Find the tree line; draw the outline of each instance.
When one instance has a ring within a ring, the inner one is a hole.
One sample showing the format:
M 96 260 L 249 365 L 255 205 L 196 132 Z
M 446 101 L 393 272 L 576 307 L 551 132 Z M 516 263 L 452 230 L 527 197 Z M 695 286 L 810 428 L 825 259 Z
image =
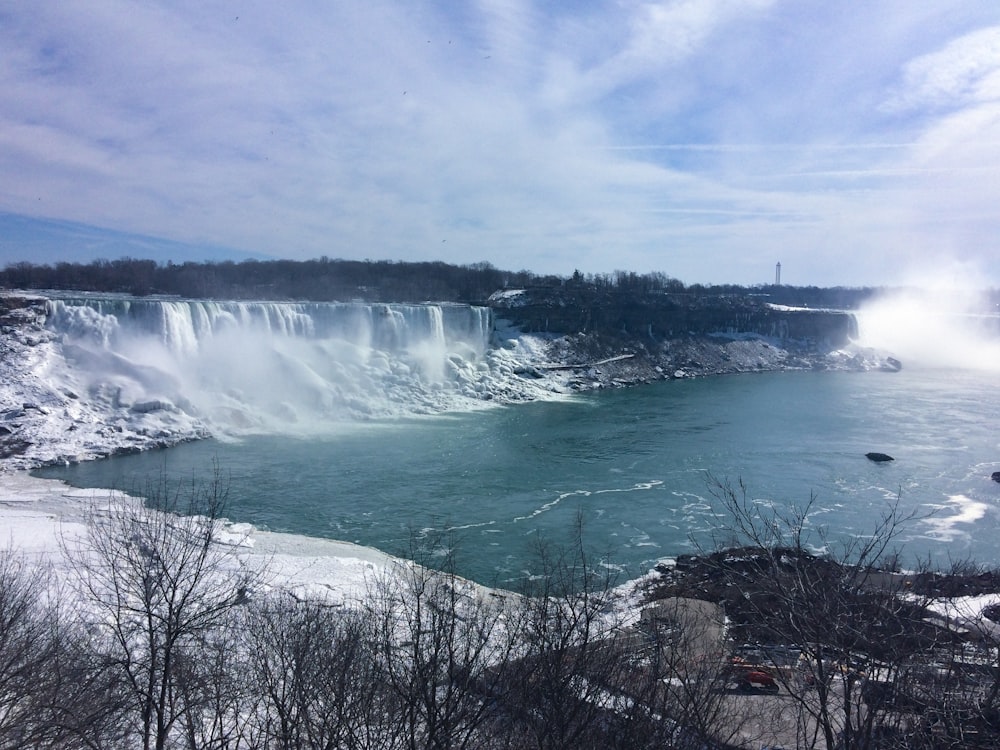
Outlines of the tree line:
M 1000 667 L 996 632 L 985 619 L 953 630 L 934 623 L 933 607 L 988 574 L 966 567 L 947 574 L 895 571 L 895 539 L 909 518 L 890 505 L 870 535 L 846 542 L 838 554 L 819 558 L 808 549 L 827 538 L 809 522 L 809 507 L 787 514 L 759 509 L 739 486 L 713 484 L 730 546 L 684 560 L 663 580 L 638 619 L 616 601 L 622 595 L 610 567 L 588 557 L 579 525 L 566 543 L 538 545 L 533 574 L 517 592 L 484 589 L 454 575 L 454 545 L 445 556 L 410 550 L 418 564 L 404 563 L 370 579 L 363 600 L 342 605 L 296 599 L 270 585 L 267 564 L 257 565 L 223 534 L 227 491 L 218 479 L 203 487 L 155 483 L 146 490 L 147 503 L 117 502 L 92 510 L 85 535 L 62 541 L 68 569 L 58 576 L 10 549 L 0 555 L 0 748 L 404 749 L 754 748 L 774 743 L 804 748 L 902 748 L 995 747 L 1000 735 Z
M 662 272 L 639 273 L 619 270 L 612 273 L 584 274 L 577 270 L 568 276 L 541 275 L 525 270 L 506 272 L 486 262 L 458 265 L 439 262 L 402 262 L 337 259 L 203 262 L 165 263 L 125 257 L 117 260 L 97 260 L 87 263 L 60 262 L 52 265 L 18 262 L 0 270 L 0 287 L 19 289 L 80 290 L 140 295 L 165 294 L 193 298 L 259 299 L 331 301 L 417 302 L 430 300 L 483 304 L 494 291 L 513 288 L 540 288 L 587 295 L 661 296 L 665 294 L 697 297 L 758 295 L 776 303 L 817 307 L 856 308 L 878 290 L 864 288 L 763 285 L 755 286 L 686 284 Z

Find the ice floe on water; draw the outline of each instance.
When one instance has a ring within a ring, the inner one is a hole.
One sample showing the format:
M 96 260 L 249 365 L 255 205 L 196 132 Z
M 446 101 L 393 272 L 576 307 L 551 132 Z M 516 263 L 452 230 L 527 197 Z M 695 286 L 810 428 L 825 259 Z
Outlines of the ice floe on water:
M 930 528 L 926 535 L 932 538 L 944 541 L 950 541 L 969 534 L 968 526 L 985 517 L 989 507 L 986 503 L 959 494 L 948 497 L 948 502 L 934 506 L 934 515 L 924 520 L 924 524 Z

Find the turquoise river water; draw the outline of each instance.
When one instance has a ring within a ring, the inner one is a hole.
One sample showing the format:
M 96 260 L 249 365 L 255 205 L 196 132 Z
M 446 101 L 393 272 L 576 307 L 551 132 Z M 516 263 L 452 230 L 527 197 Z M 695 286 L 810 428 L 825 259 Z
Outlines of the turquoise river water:
M 487 584 L 508 582 L 532 570 L 532 546 L 540 536 L 559 544 L 582 518 L 587 546 L 629 576 L 641 574 L 657 561 L 725 538 L 725 521 L 711 497 L 709 476 L 745 483 L 752 498 L 764 503 L 801 506 L 814 495 L 810 525 L 825 527 L 835 540 L 866 533 L 889 504 L 898 498 L 901 510 L 932 516 L 907 523 L 900 538 L 905 557 L 929 556 L 939 565 L 964 558 L 1000 565 L 1000 485 L 989 478 L 1000 466 L 1000 394 L 995 373 L 936 369 L 905 369 L 898 373 L 801 372 L 732 376 L 668 382 L 466 413 L 340 426 L 308 439 L 277 435 L 252 436 L 236 442 L 202 441 L 160 451 L 38 471 L 81 487 L 134 488 L 161 472 L 178 479 L 208 479 L 215 461 L 230 482 L 230 517 L 269 529 L 348 540 L 406 556 L 412 544 L 445 529 L 458 545 L 458 571 Z M 864 458 L 867 451 L 887 452 L 897 460 L 879 465 Z

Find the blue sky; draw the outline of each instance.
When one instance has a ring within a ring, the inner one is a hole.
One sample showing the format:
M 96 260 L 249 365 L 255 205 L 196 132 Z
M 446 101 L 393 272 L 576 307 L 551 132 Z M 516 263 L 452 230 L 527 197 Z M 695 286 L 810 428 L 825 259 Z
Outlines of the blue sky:
M 686 282 L 769 283 L 778 260 L 786 283 L 855 286 L 955 280 L 1000 287 L 1000 3 L 981 1 L 677 0 L 672 2 L 386 1 L 343 2 L 42 1 L 0 3 L 0 262 L 74 260 L 125 256 L 178 260 L 206 257 L 356 258 L 480 262 L 543 273 L 661 271 Z

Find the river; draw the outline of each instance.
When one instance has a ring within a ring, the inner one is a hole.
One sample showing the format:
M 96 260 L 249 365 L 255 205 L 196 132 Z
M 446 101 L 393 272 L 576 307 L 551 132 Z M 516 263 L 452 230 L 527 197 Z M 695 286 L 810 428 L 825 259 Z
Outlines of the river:
M 534 571 L 536 545 L 565 543 L 580 519 L 589 553 L 629 577 L 640 575 L 660 559 L 730 541 L 726 518 L 713 498 L 713 481 L 744 482 L 752 501 L 785 509 L 809 508 L 810 541 L 819 551 L 868 532 L 891 505 L 918 516 L 902 526 L 899 540 L 905 562 L 928 557 L 939 566 L 968 558 L 987 564 L 1000 565 L 1000 485 L 989 478 L 1000 466 L 1000 409 L 995 372 L 906 367 L 900 373 L 790 372 L 688 379 L 578 395 L 574 397 L 417 418 L 370 420 L 304 437 L 271 434 L 226 441 L 200 441 L 158 451 L 36 471 L 80 487 L 141 488 L 148 478 L 163 474 L 181 481 L 208 481 L 214 464 L 220 467 L 230 489 L 229 517 L 268 529 L 346 540 L 410 557 L 415 546 L 434 558 L 443 537 L 456 545 L 458 572 L 484 583 L 501 585 Z M 895 461 L 875 464 L 864 456 L 869 450 L 891 454 Z

